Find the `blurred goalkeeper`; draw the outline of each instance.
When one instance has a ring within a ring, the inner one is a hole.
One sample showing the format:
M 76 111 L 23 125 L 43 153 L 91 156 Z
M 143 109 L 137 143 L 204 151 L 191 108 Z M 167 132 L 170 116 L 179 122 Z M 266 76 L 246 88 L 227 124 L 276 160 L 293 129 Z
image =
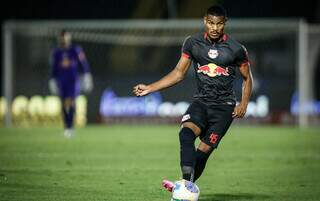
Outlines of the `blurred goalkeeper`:
M 61 99 L 62 103 L 62 107 L 64 123 L 65 128 L 64 133 L 65 137 L 72 137 L 74 133 L 73 124 L 74 117 L 75 111 L 75 98 L 79 95 L 80 91 L 88 93 L 92 90 L 93 86 L 92 77 L 90 71 L 89 65 L 83 50 L 79 45 L 75 45 L 71 43 L 71 33 L 64 30 L 59 33 L 58 40 L 59 46 L 53 49 L 52 53 L 50 57 L 51 71 L 49 83 L 49 88 L 51 93 L 55 95 L 59 95 Z
M 134 87 L 133 91 L 136 96 L 143 96 L 148 94 L 174 85 L 182 80 L 191 65 L 195 70 L 195 74 L 198 90 L 194 96 L 194 100 L 186 112 L 181 121 L 181 129 L 179 133 L 180 147 L 180 161 L 182 176 L 183 179 L 194 182 L 200 177 L 206 165 L 209 156 L 218 145 L 230 126 L 234 118 L 241 118 L 245 115 L 248 103 L 251 95 L 252 85 L 252 76 L 247 52 L 244 46 L 239 43 L 223 32 L 227 19 L 226 10 L 220 6 L 211 6 L 207 11 L 203 19 L 205 30 L 186 38 L 183 44 L 180 60 L 174 69 L 167 75 L 158 81 L 148 85 L 140 84 Z M 239 104 L 236 105 L 236 99 L 233 87 L 233 82 L 236 76 L 236 71 L 239 71 L 243 81 L 242 96 Z M 172 191 L 173 183 L 167 180 L 163 180 L 163 185 L 167 190 Z M 200 143 L 196 149 L 194 144 L 197 137 L 200 137 Z

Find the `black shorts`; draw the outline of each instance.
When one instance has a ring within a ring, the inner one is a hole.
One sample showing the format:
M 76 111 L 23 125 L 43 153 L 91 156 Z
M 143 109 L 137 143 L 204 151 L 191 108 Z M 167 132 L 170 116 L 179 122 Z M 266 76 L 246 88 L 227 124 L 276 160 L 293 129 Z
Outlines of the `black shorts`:
M 196 100 L 191 104 L 182 118 L 181 123 L 187 122 L 191 122 L 198 126 L 201 130 L 200 138 L 202 142 L 214 148 L 216 148 L 227 131 L 231 124 L 233 120 L 232 113 L 234 110 L 235 105 L 214 105 L 208 106 Z

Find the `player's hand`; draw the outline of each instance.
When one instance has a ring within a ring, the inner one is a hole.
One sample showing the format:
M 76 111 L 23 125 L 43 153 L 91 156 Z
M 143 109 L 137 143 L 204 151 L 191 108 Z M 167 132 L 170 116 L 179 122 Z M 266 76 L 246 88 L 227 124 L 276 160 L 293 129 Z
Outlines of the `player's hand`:
M 85 93 L 87 93 L 91 92 L 93 88 L 93 84 L 92 75 L 90 73 L 86 73 L 83 75 L 82 82 L 82 88 Z
M 49 81 L 48 86 L 49 84 L 49 89 L 51 94 L 56 95 L 58 95 L 58 87 L 55 79 L 53 78 L 52 77 Z
M 143 84 L 140 84 L 136 85 L 133 89 L 133 93 L 137 96 L 144 96 L 150 93 L 151 91 L 150 87 L 147 85 Z
M 235 107 L 233 112 L 232 115 L 233 118 L 243 118 L 246 112 L 247 106 L 247 104 L 240 104 L 242 103 L 239 104 Z

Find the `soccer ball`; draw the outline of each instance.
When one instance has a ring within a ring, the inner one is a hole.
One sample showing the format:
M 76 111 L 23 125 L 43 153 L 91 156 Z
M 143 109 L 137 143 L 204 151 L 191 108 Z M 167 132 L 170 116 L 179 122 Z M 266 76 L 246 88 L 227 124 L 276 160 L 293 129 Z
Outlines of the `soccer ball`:
M 179 180 L 181 181 L 176 181 L 174 184 L 172 197 L 171 201 L 197 201 L 200 193 L 200 191 L 197 185 L 189 181 L 185 180 Z

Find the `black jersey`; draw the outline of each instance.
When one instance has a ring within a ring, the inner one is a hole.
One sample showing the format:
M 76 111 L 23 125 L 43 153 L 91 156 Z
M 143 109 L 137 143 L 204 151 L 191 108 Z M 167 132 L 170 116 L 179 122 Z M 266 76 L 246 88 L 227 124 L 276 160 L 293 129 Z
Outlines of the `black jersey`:
M 234 105 L 236 102 L 235 94 L 233 88 L 233 84 L 236 74 L 236 68 L 238 68 L 242 65 L 248 62 L 248 55 L 245 47 L 238 42 L 228 36 L 225 33 L 218 42 L 211 42 L 206 33 L 204 31 L 185 38 L 182 49 L 182 56 L 186 57 L 192 60 L 195 71 L 198 90 L 193 97 L 204 103 L 210 105 L 226 104 L 230 105 Z

